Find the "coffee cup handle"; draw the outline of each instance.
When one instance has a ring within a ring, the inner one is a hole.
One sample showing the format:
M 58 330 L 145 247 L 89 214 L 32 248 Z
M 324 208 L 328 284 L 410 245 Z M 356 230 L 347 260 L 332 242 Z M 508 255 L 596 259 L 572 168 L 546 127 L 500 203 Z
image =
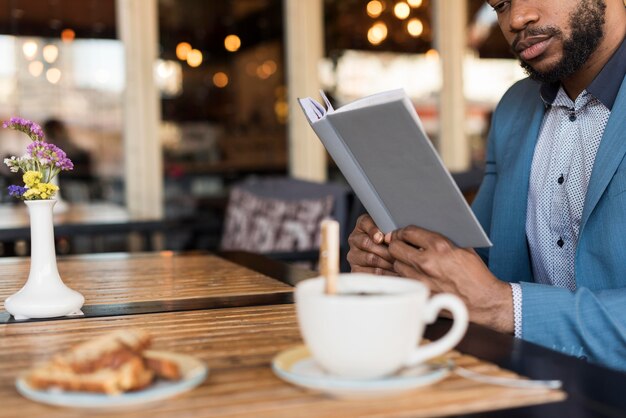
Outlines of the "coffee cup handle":
M 424 317 L 424 323 L 430 324 L 435 322 L 441 310 L 446 309 L 452 313 L 453 320 L 453 324 L 450 330 L 441 338 L 418 348 L 412 353 L 406 364 L 408 366 L 419 364 L 438 356 L 442 355 L 457 345 L 464 336 L 468 326 L 468 312 L 466 307 L 462 300 L 456 296 L 451 294 L 438 294 L 431 298 L 425 308 Z

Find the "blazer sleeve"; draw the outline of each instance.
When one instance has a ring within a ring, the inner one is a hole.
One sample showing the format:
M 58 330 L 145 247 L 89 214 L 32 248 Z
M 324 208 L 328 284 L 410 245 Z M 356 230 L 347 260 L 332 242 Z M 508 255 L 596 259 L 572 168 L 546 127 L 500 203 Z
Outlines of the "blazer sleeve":
M 525 282 L 521 282 L 522 292 L 522 337 L 526 340 L 537 343 L 567 354 L 584 358 L 626 371 L 626 317 L 623 310 L 626 305 L 626 288 L 592 291 L 586 288 L 580 288 L 574 292 L 553 286 Z

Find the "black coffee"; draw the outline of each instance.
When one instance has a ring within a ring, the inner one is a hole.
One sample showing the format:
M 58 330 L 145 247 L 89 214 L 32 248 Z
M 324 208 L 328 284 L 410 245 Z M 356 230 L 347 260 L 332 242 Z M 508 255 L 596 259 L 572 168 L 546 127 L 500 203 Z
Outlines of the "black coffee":
M 336 294 L 339 296 L 357 296 L 361 297 L 376 296 L 382 296 L 389 295 L 389 293 L 379 292 L 369 292 L 362 291 L 358 292 L 343 292 Z

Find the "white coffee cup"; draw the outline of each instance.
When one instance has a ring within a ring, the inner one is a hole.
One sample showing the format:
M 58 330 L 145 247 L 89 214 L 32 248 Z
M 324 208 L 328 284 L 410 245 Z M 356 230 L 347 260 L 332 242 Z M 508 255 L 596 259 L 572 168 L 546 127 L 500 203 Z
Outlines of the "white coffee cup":
M 371 379 L 390 375 L 403 367 L 416 365 L 443 354 L 458 344 L 465 334 L 468 324 L 468 312 L 463 302 L 456 296 L 449 294 L 439 294 L 429 298 L 429 288 L 416 280 L 359 273 L 349 273 L 339 275 L 336 295 L 325 294 L 323 277 L 306 280 L 297 285 L 295 293 L 296 310 L 301 333 L 306 344 L 317 363 L 330 374 L 343 378 L 360 379 Z M 444 309 L 451 311 L 453 318 L 453 325 L 446 335 L 435 341 L 419 347 L 425 326 L 436 321 L 439 312 Z

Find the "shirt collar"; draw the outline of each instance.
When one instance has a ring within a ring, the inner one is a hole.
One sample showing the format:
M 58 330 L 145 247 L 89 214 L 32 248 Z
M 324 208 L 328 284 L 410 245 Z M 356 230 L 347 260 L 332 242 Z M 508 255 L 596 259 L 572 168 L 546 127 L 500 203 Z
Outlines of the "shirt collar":
M 586 91 L 592 95 L 611 111 L 626 73 L 626 37 L 622 42 L 620 46 L 587 88 Z M 560 82 L 554 83 L 544 83 L 541 88 L 541 97 L 546 105 L 552 105 L 556 97 L 560 87 Z

